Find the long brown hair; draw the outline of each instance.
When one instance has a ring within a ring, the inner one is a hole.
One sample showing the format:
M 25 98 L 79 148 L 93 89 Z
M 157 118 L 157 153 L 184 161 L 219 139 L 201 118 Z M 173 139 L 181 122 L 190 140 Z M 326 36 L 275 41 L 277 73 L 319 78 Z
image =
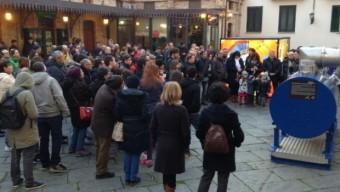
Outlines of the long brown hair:
M 142 87 L 155 87 L 161 85 L 162 85 L 162 80 L 160 76 L 160 70 L 158 66 L 157 65 L 148 63 L 148 64 L 145 65 L 141 82 Z

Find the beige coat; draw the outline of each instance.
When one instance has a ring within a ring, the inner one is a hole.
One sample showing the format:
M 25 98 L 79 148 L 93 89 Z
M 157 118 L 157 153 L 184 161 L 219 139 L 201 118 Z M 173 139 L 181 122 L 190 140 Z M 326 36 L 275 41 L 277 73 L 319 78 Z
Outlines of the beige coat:
M 39 140 L 37 125 L 38 112 L 33 95 L 30 90 L 32 89 L 33 85 L 33 80 L 30 74 L 26 72 L 22 72 L 17 76 L 15 84 L 10 90 L 10 93 L 14 93 L 19 87 L 26 89 L 17 95 L 18 102 L 21 106 L 23 111 L 27 116 L 25 123 L 23 127 L 17 130 L 12 130 L 8 129 L 8 135 L 9 145 L 17 149 L 21 149 L 25 148 L 30 147 L 37 144 Z
M 4 96 L 5 96 L 6 92 L 14 85 L 15 81 L 14 77 L 11 75 L 4 73 L 0 73 L 0 101 L 2 101 Z

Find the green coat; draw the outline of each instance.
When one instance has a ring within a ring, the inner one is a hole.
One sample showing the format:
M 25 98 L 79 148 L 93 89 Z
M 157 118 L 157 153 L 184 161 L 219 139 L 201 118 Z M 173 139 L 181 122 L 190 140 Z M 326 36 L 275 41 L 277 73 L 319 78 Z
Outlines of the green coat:
M 13 76 L 16 76 L 18 72 L 19 66 L 19 59 L 12 57 L 9 59 L 9 63 L 12 65 L 13 71 Z
M 12 130 L 8 129 L 8 137 L 9 145 L 14 148 L 19 149 L 30 147 L 37 144 L 39 140 L 37 125 L 38 112 L 32 92 L 30 91 L 34 85 L 32 77 L 28 72 L 22 72 L 17 75 L 15 85 L 9 90 L 11 94 L 16 91 L 19 87 L 26 89 L 17 95 L 18 102 L 21 106 L 23 111 L 27 116 L 25 123 L 23 127 L 17 130 Z

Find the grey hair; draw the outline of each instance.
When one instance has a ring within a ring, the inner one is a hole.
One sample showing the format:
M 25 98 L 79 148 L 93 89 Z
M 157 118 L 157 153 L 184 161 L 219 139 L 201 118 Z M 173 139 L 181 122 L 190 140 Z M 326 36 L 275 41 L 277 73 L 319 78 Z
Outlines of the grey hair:
M 90 60 L 86 58 L 84 60 L 83 58 L 80 62 L 80 65 L 83 66 L 83 65 L 91 63 L 91 60 Z
M 57 50 L 52 53 L 52 58 L 56 59 L 58 57 L 62 56 L 63 54 L 61 51 Z

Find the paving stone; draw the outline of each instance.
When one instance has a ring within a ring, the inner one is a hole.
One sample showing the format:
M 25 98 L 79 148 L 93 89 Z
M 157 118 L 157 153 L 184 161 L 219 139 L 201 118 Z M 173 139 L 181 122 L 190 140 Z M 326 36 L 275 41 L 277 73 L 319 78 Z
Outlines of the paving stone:
M 266 150 L 270 151 L 271 149 L 271 145 L 269 145 L 266 143 L 260 143 L 262 144 L 258 144 L 246 145 L 242 144 L 241 147 L 237 148 L 237 151 L 250 152 L 256 150 Z
M 247 162 L 247 164 L 251 167 L 253 168 L 251 169 L 270 169 L 278 167 L 282 167 L 285 166 L 285 165 L 277 163 L 274 163 L 270 161 L 261 161 L 257 162 Z
M 254 154 L 250 152 L 236 152 L 236 162 L 250 162 L 261 161 L 261 159 Z
M 249 171 L 235 172 L 234 174 L 238 179 L 244 183 L 253 190 L 256 191 L 258 191 L 264 183 L 277 182 L 283 181 L 279 177 L 272 172 L 268 170 L 251 170 L 253 171 Z
M 302 179 L 307 178 L 320 176 L 317 173 L 313 172 L 313 169 L 301 168 L 303 167 L 286 166 L 288 167 L 280 167 L 272 169 L 273 172 L 277 175 L 284 180 L 289 180 Z
M 76 192 L 80 190 L 78 188 L 79 186 L 75 184 L 66 184 L 64 185 L 57 185 L 49 186 L 49 185 L 42 189 L 43 192 Z
M 276 182 L 264 183 L 259 190 L 259 192 L 281 192 L 285 191 L 292 192 L 303 192 L 310 191 L 311 189 L 310 187 L 303 183 L 299 181 L 287 181 L 283 182 Z
M 192 192 L 187 185 L 181 183 L 177 183 L 176 186 L 176 192 Z M 158 185 L 152 186 L 148 188 L 150 192 L 160 192 L 164 191 L 163 187 L 164 186 L 160 184 Z
M 193 180 L 186 180 L 185 183 L 192 192 L 197 192 L 199 186 L 200 180 L 201 179 L 197 179 Z M 217 185 L 213 182 L 212 182 L 209 189 L 209 192 L 215 192 L 217 188 Z
M 185 172 L 181 174 L 177 175 L 177 181 L 182 181 L 192 179 L 197 179 L 201 177 L 203 173 L 201 168 L 189 168 L 191 169 L 186 169 L 186 172 Z
M 144 187 L 126 187 L 128 188 L 114 190 L 114 192 L 149 192 L 148 188 Z
M 258 157 L 263 160 L 270 160 L 271 158 L 271 152 L 268 150 L 255 150 L 251 152 L 256 155 Z
M 253 170 L 253 168 L 246 163 L 236 163 L 236 167 L 237 171 L 244 171 Z
M 305 179 L 302 180 L 303 182 L 312 187 L 316 189 L 322 189 L 329 188 L 340 187 L 340 185 L 339 181 L 340 175 L 330 175 L 328 176 L 321 176 Z
M 197 167 L 202 167 L 203 162 L 198 157 L 191 155 L 190 157 L 186 158 L 186 162 L 184 163 L 186 163 L 186 167 L 187 169 Z
M 265 142 L 257 137 L 252 136 L 248 135 L 249 136 L 245 136 L 245 139 L 243 143 L 242 143 L 243 145 L 258 144 L 264 143 Z
M 123 188 L 122 179 L 123 178 L 117 177 L 113 178 L 100 180 L 92 180 L 91 182 L 87 182 L 81 181 L 78 183 L 79 187 L 79 191 L 94 191 L 99 192 L 111 190 L 112 191 L 116 189 L 118 189 Z
M 231 174 L 229 178 L 228 187 L 228 191 L 235 192 L 251 192 L 252 190 L 241 181 L 237 178 L 233 175 L 235 174 Z
M 273 136 L 273 132 L 267 131 L 268 130 L 256 129 L 247 129 L 244 131 L 252 136 L 257 137 L 272 136 Z
M 338 188 L 333 188 L 321 189 L 310 191 L 313 192 L 339 192 L 340 191 L 340 187 Z

